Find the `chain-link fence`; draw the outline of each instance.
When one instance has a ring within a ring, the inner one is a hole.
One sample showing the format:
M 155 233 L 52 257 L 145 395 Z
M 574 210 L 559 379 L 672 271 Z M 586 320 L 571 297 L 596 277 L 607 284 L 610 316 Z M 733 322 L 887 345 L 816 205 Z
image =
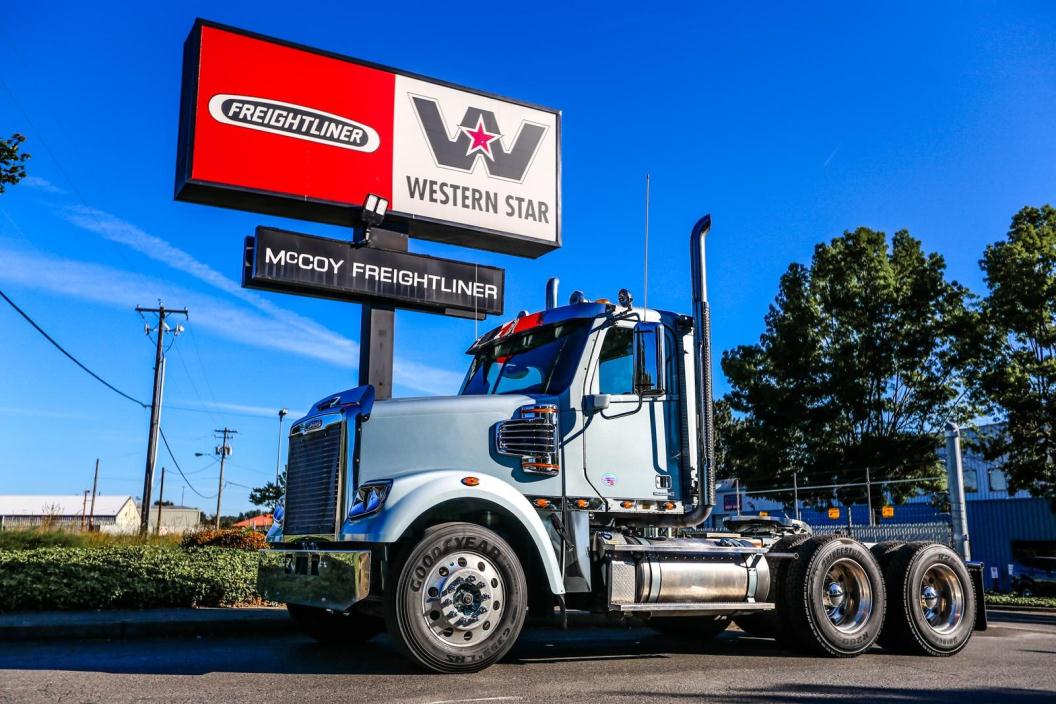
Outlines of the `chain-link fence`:
M 909 542 L 916 541 L 937 542 L 954 548 L 952 525 L 948 522 L 935 521 L 937 522 L 870 525 L 812 525 L 813 533 L 821 535 L 835 534 L 846 535 L 867 543 L 877 543 L 887 541 Z

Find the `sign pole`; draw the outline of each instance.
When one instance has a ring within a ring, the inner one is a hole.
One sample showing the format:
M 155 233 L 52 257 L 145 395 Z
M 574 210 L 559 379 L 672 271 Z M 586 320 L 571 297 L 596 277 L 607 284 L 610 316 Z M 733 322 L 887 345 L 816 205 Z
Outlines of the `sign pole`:
M 392 398 L 392 388 L 395 322 L 395 306 L 386 304 L 363 304 L 361 311 L 360 351 L 359 368 L 359 385 L 373 385 L 377 400 Z M 408 239 L 406 235 L 382 229 L 370 229 L 369 234 L 369 246 L 391 251 L 408 252 Z

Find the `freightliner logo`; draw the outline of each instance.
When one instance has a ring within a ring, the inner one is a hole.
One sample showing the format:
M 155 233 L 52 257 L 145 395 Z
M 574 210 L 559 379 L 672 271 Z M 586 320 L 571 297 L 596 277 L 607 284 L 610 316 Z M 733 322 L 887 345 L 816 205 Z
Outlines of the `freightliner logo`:
M 216 94 L 209 100 L 209 112 L 218 122 L 367 153 L 374 152 L 380 146 L 380 138 L 376 130 L 366 125 L 344 117 L 312 108 L 265 98 L 227 94 Z

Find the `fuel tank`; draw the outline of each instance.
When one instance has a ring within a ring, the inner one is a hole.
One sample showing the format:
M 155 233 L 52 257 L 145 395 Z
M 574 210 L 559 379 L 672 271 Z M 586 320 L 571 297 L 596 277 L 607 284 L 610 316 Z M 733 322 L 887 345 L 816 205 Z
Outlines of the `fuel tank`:
M 746 539 L 650 538 L 612 533 L 596 533 L 595 545 L 603 560 L 608 584 L 610 604 L 754 602 L 769 593 L 770 569 L 762 550 Z

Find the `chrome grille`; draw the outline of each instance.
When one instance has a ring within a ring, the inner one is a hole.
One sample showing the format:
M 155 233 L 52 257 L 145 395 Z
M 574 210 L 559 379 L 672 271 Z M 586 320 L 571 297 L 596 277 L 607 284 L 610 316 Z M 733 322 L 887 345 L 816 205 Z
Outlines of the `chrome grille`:
M 505 455 L 521 457 L 522 469 L 526 472 L 535 474 L 554 475 L 559 472 L 558 455 L 558 437 L 557 406 L 548 404 L 521 407 L 520 411 L 521 417 L 500 423 L 496 430 L 496 444 L 498 452 Z
M 295 426 L 289 440 L 289 453 L 285 501 L 284 534 L 288 536 L 307 535 L 336 535 L 341 484 L 344 423 L 337 417 L 318 424 L 313 420 Z

